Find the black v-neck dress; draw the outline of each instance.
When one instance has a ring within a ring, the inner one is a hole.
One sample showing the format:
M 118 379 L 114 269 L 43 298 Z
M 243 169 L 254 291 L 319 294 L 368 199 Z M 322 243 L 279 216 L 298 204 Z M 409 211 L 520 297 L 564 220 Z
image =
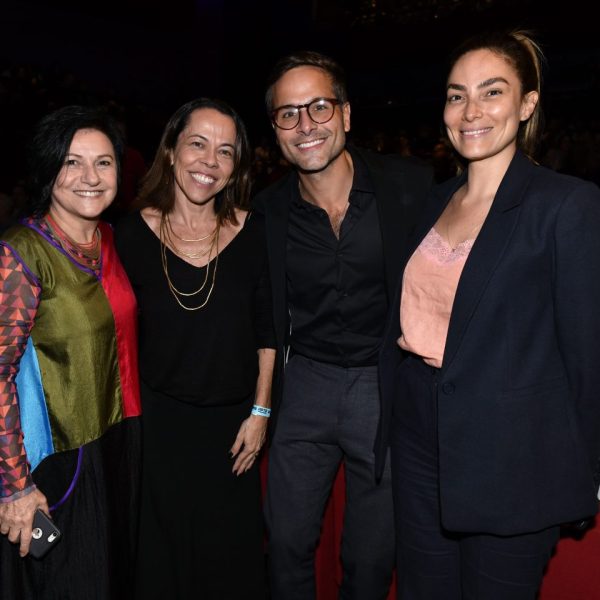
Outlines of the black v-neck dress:
M 263 217 L 251 214 L 236 237 L 220 252 L 212 295 L 204 308 L 194 311 L 183 310 L 172 295 L 162 266 L 160 241 L 138 213 L 124 218 L 117 227 L 117 249 L 135 292 L 139 308 L 140 366 L 143 413 L 143 474 L 137 597 L 149 600 L 155 598 L 262 599 L 266 598 L 259 472 L 257 465 L 239 478 L 230 472 L 234 462 L 228 454 L 243 420 L 250 414 L 258 373 L 257 349 L 274 347 Z M 166 250 L 169 279 L 178 290 L 191 293 L 202 285 L 207 269 L 194 267 Z M 205 292 L 182 302 L 189 306 L 198 306 L 206 297 Z M 205 291 L 210 287 L 214 268 L 212 263 Z

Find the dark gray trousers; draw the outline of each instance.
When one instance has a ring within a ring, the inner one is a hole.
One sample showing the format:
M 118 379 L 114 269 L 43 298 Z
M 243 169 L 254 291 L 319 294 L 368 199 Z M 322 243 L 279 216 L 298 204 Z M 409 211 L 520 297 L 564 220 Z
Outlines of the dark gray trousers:
M 285 390 L 274 439 L 269 452 L 266 516 L 269 538 L 269 559 L 272 600 L 312 600 L 315 596 L 314 555 L 319 538 L 322 516 L 340 462 L 344 460 L 346 479 L 346 502 L 341 553 L 343 572 L 340 598 L 348 600 L 377 600 L 386 598 L 395 561 L 393 508 L 389 459 L 381 483 L 375 483 L 373 447 L 380 410 L 379 405 L 377 367 L 347 368 L 317 362 L 295 354 L 286 367 Z

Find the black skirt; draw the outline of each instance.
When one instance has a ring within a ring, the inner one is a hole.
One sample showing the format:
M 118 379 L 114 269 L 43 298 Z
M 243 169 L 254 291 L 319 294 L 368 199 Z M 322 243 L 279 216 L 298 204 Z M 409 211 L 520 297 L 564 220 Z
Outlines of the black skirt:
M 133 569 L 137 536 L 140 470 L 140 418 L 128 418 L 112 428 L 99 439 L 82 447 L 80 470 L 71 494 L 52 513 L 52 518 L 62 533 L 62 538 L 46 556 L 39 560 L 29 557 L 21 558 L 18 553 L 18 546 L 11 544 L 5 536 L 0 536 L 0 599 L 12 600 L 109 600 L 130 599 L 133 592 Z M 50 455 L 33 471 L 33 478 L 37 486 L 46 496 L 50 506 L 59 502 L 73 481 L 76 472 L 80 450 L 74 450 Z
M 141 599 L 264 600 L 266 595 L 263 528 L 259 471 L 256 463 L 249 471 L 238 477 L 231 472 L 234 461 L 228 454 L 241 424 L 250 414 L 252 397 L 234 406 L 199 407 L 177 401 L 154 392 L 142 384 L 143 426 L 143 463 L 142 496 L 136 598 Z

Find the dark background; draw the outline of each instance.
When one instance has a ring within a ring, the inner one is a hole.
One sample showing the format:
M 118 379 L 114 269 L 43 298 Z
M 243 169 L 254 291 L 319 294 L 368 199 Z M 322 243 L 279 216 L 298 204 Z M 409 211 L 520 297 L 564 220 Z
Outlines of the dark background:
M 159 5 L 140 0 L 87 2 L 80 0 L 3 0 L 0 12 L 0 130 L 3 135 L 0 192 L 22 175 L 24 142 L 33 123 L 48 110 L 66 103 L 111 103 L 125 114 L 130 142 L 150 161 L 166 119 L 181 104 L 202 94 L 227 99 L 246 120 L 254 146 L 272 144 L 273 138 L 263 105 L 264 81 L 274 61 L 285 53 L 300 49 L 315 49 L 332 55 L 347 69 L 353 114 L 353 132 L 360 142 L 386 150 L 377 139 L 405 133 L 412 142 L 413 153 L 427 156 L 439 136 L 447 53 L 464 38 L 485 28 L 518 27 L 533 29 L 547 56 L 543 104 L 553 137 L 568 129 L 576 139 L 578 133 L 600 131 L 597 106 L 600 88 L 600 40 L 598 22 L 591 16 L 591 2 L 573 1 L 559 3 L 530 0 L 266 0 L 167 0 Z

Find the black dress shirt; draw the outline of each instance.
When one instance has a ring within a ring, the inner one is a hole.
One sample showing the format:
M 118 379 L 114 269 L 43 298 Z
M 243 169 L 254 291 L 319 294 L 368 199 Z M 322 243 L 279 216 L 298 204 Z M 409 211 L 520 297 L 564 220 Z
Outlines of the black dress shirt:
M 335 236 L 326 211 L 302 199 L 297 185 L 289 216 L 286 259 L 287 291 L 291 320 L 290 342 L 292 351 L 318 361 L 349 367 L 373 365 L 377 363 L 377 355 L 384 327 L 388 305 L 385 286 L 383 252 L 379 218 L 372 185 L 366 166 L 360 157 L 350 151 L 354 168 L 353 184 L 349 197 L 349 206 L 341 226 L 339 239 Z

